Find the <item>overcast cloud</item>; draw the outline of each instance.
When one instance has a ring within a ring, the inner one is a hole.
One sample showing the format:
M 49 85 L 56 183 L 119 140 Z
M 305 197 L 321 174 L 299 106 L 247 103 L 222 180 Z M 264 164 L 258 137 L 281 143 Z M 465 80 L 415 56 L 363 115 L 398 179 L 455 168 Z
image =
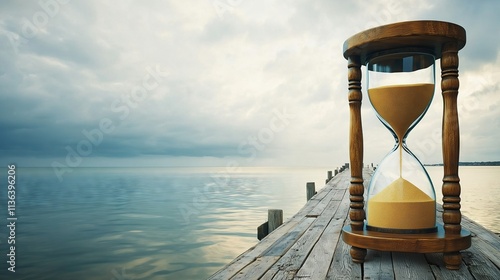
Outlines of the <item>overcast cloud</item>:
M 500 66 L 498 26 L 499 1 L 431 1 L 427 0 L 409 1 L 308 1 L 304 0 L 284 1 L 213 0 L 195 1 L 73 1 L 42 0 L 38 1 L 1 1 L 0 10 L 0 158 L 4 166 L 9 163 L 27 166 L 99 166 L 246 165 L 338 166 L 348 161 L 348 118 L 346 62 L 342 55 L 342 43 L 350 36 L 369 27 L 405 20 L 428 19 L 449 21 L 462 25 L 467 31 L 467 45 L 460 53 L 460 109 L 462 161 L 483 161 L 500 160 L 498 141 L 500 130 Z M 409 137 L 408 143 L 424 162 L 440 162 L 441 97 L 438 91 L 427 115 Z M 392 137 L 377 119 L 365 98 L 362 112 L 365 135 L 365 162 L 379 162 L 392 146 Z

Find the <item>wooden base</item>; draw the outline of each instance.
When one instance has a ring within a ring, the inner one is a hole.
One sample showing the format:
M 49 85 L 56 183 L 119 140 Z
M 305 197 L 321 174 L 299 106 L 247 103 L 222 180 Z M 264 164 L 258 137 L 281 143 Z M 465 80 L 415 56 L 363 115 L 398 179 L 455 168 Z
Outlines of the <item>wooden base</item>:
M 445 235 L 444 227 L 440 224 L 437 225 L 438 230 L 434 233 L 418 234 L 405 234 L 385 233 L 366 230 L 366 223 L 362 231 L 353 231 L 350 225 L 344 226 L 342 237 L 345 242 L 352 246 L 351 251 L 351 256 L 354 262 L 362 263 L 366 254 L 366 249 L 370 249 L 382 251 L 407 252 L 424 253 L 444 253 L 444 261 L 448 269 L 458 269 L 461 262 L 461 256 L 459 251 L 469 248 L 471 245 L 471 237 L 470 232 L 462 229 L 460 235 Z

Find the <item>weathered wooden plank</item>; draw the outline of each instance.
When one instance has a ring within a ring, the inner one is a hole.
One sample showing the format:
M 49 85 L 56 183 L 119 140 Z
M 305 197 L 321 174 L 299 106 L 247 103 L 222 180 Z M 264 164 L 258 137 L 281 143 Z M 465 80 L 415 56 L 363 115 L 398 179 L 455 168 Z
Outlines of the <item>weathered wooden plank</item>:
M 500 250 L 495 250 L 497 249 L 490 245 L 490 243 L 476 236 L 477 237 L 472 237 L 472 246 L 474 246 L 477 250 L 494 264 L 498 267 L 500 267 Z
M 334 253 L 334 257 L 332 262 L 329 268 L 328 273 L 326 279 L 340 279 L 344 280 L 351 279 L 362 279 L 362 265 L 353 263 L 350 257 L 349 253 L 350 247 L 346 243 L 339 239 L 336 247 Z
M 393 265 L 395 277 L 397 279 L 417 279 L 421 280 L 428 279 L 435 279 L 431 269 L 426 260 L 424 254 L 414 253 L 407 253 L 393 252 L 392 255 Z
M 267 280 L 271 279 L 276 280 L 286 280 L 293 279 L 294 275 L 295 275 L 295 271 L 291 270 L 286 270 L 284 271 L 279 271 L 279 273 L 274 275 L 272 275 L 268 274 L 263 276 L 260 280 Z M 273 278 L 268 278 L 271 277 Z
M 325 185 L 328 186 L 336 186 L 343 178 L 347 178 L 348 176 L 348 172 L 340 172 L 342 173 L 337 173 L 339 174 L 335 176 Z
M 471 220 L 468 217 L 464 216 L 462 218 L 462 223 L 463 227 L 467 229 L 473 233 L 474 235 L 490 245 L 493 248 L 497 251 L 500 251 L 500 237 L 479 224 Z
M 290 220 L 300 220 L 302 219 L 312 211 L 329 193 L 333 190 L 332 187 L 325 187 L 322 189 L 306 203 L 306 205 L 297 212 Z
M 473 242 L 473 246 L 468 249 L 462 253 L 463 258 L 463 262 L 468 266 L 468 269 L 474 277 L 476 279 L 487 279 L 496 280 L 500 279 L 500 272 L 499 268 L 494 265 L 482 252 L 477 244 Z M 497 251 L 497 259 L 499 255 Z
M 330 200 L 330 203 L 326 206 L 324 211 L 311 226 L 307 233 L 303 235 L 281 259 L 277 262 L 275 266 L 270 269 L 262 279 L 283 279 L 295 274 L 300 268 L 327 227 L 339 206 L 339 201 Z
M 314 217 L 321 215 L 325 210 L 330 202 L 331 201 L 335 199 L 337 201 L 341 200 L 341 198 L 345 192 L 345 190 L 340 190 L 334 189 L 329 192 L 327 196 L 318 203 L 315 208 L 310 211 L 307 215 L 307 216 Z M 339 198 L 340 195 L 340 200 Z
M 332 200 L 338 201 L 339 203 L 343 203 L 342 202 L 347 191 L 347 189 L 336 189 L 335 188 L 334 193 L 331 199 Z M 348 205 L 348 200 L 346 200 L 347 203 Z M 345 215 L 347 218 L 347 213 Z
M 306 260 L 298 272 L 297 271 L 296 279 L 325 279 L 327 275 L 329 267 L 332 261 L 335 249 L 340 239 L 342 228 L 346 219 L 349 207 L 349 195 L 346 188 L 344 189 L 335 196 L 340 198 L 338 209 L 333 216 L 331 221 Z M 333 198 L 334 202 L 338 198 Z
M 335 247 L 333 258 L 329 268 L 326 279 L 362 279 L 362 265 L 353 263 L 349 253 L 350 246 L 348 245 L 339 238 Z M 338 186 L 338 189 L 342 189 L 346 190 L 342 205 L 342 211 L 338 211 L 334 216 L 334 218 L 343 221 L 342 227 L 349 222 L 348 218 L 349 204 L 349 196 L 350 174 L 347 175 Z M 366 188 L 367 181 L 366 178 L 367 174 L 363 173 L 365 180 L 364 184 Z
M 310 200 L 316 200 L 316 203 L 318 203 L 333 189 L 332 186 L 325 186 L 314 195 Z
M 349 196 L 349 191 L 346 189 L 344 189 L 343 197 L 341 199 L 339 203 L 339 208 L 335 214 L 333 215 L 333 219 L 336 220 L 341 220 L 345 222 L 347 220 L 347 216 L 349 211 L 349 201 L 350 203 Z
M 350 174 L 346 173 L 342 173 L 342 176 L 339 176 L 339 180 L 340 179 L 336 185 L 335 186 L 336 189 L 340 189 L 344 190 L 345 189 L 349 189 L 350 181 Z
M 337 211 L 335 212 L 330 223 L 304 264 L 297 273 L 296 278 L 301 279 L 324 279 L 328 273 L 329 267 L 332 261 L 335 249 L 340 239 L 342 229 L 349 211 L 349 193 L 346 188 L 339 189 L 332 200 L 339 203 Z M 348 179 L 342 182 L 346 185 L 348 185 Z
M 431 268 L 432 271 L 436 279 L 449 280 L 473 280 L 474 278 L 468 270 L 467 266 L 463 263 L 458 270 L 452 270 L 446 269 L 443 259 L 443 253 L 430 253 L 425 255 L 426 259 Z
M 364 268 L 363 279 L 378 280 L 391 280 L 395 279 L 394 271 L 393 268 L 392 257 L 390 252 L 386 252 L 373 250 L 368 250 L 366 259 L 363 268 Z
M 294 227 L 289 231 L 285 233 L 273 244 L 259 256 L 282 256 L 304 233 L 311 225 L 315 220 L 315 218 L 304 218 L 301 223 Z
M 333 260 L 334 254 L 340 239 L 342 228 L 345 223 L 341 220 L 332 220 L 311 253 L 297 273 L 296 278 L 301 279 L 326 279 L 330 267 Z
M 343 220 L 332 220 L 322 235 L 306 260 L 297 273 L 296 278 L 301 279 L 325 279 L 327 275 L 329 267 L 332 261 L 335 249 L 340 239 L 340 236 L 344 222 Z
M 252 280 L 256 280 L 261 278 L 268 269 L 270 264 L 275 263 L 279 258 L 279 256 L 264 256 L 262 257 L 258 257 L 252 264 L 248 266 L 243 269 L 233 277 L 229 279 L 236 280 L 241 279 Z

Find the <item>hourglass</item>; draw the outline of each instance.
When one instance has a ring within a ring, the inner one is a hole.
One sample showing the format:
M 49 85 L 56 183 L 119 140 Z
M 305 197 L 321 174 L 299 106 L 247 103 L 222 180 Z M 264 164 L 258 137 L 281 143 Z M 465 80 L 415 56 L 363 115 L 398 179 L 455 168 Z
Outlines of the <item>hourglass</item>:
M 458 51 L 464 47 L 466 40 L 465 29 L 455 24 L 437 21 L 412 21 L 390 24 L 370 29 L 350 37 L 344 44 L 344 56 L 348 61 L 350 121 L 350 164 L 351 170 L 349 225 L 344 226 L 342 236 L 344 241 L 351 246 L 351 256 L 354 262 L 363 263 L 367 249 L 386 251 L 426 253 L 442 252 L 447 269 L 458 269 L 461 262 L 461 251 L 471 246 L 470 232 L 461 228 L 460 197 L 460 188 L 458 172 L 459 138 L 457 104 L 458 86 Z M 434 188 L 425 168 L 406 145 L 406 140 L 410 132 L 420 121 L 430 105 L 434 91 L 434 61 L 441 58 L 441 89 L 443 100 L 442 144 L 444 172 L 442 191 L 443 195 L 443 224 L 436 222 L 436 205 Z M 368 77 L 368 96 L 377 116 L 394 136 L 395 145 L 380 163 L 369 184 L 365 204 L 363 172 L 363 136 L 361 122 L 361 65 L 366 65 Z

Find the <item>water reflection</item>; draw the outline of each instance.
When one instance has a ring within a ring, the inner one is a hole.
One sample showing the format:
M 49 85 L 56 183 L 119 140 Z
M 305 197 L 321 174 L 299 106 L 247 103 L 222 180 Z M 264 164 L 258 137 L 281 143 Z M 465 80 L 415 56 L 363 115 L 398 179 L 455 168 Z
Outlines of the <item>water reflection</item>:
M 196 279 L 203 279 L 256 243 L 256 227 L 266 220 L 268 208 L 282 208 L 285 212 L 285 218 L 294 214 L 305 202 L 305 182 L 313 179 L 324 180 L 326 169 L 301 171 L 290 175 L 290 170 L 246 169 L 234 172 L 211 168 L 205 169 L 186 169 L 78 168 L 67 174 L 63 183 L 59 182 L 50 169 L 28 168 L 18 168 L 18 185 L 23 187 L 18 190 L 17 200 L 19 221 L 16 249 L 20 261 L 16 265 L 15 279 Z M 0 240 L 6 240 L 7 234 L 4 228 L 0 232 Z M 0 271 L 0 278 L 4 279 L 6 271 Z M 6 216 L 5 209 L 0 209 L 2 218 Z M 2 191 L 0 200 L 5 202 L 6 198 Z

